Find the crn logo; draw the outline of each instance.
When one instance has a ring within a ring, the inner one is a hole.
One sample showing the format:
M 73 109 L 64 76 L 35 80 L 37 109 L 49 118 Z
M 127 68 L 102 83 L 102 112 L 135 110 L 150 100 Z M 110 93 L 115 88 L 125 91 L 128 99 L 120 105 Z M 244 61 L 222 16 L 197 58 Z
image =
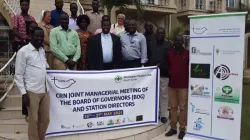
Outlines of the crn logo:
M 53 84 L 58 88 L 61 89 L 66 89 L 70 87 L 77 82 L 73 79 L 63 80 L 56 79 L 55 76 L 52 80 L 51 78 Z

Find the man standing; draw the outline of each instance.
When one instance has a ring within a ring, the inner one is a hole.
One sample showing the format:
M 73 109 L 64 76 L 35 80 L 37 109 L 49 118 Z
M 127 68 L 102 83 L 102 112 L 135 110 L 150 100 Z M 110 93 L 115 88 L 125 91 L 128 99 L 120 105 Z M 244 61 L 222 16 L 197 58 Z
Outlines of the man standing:
M 153 27 L 152 23 L 151 23 L 148 21 L 147 21 L 144 26 L 145 31 L 144 36 L 146 37 L 147 43 L 148 44 L 151 42 L 153 37 L 155 33 L 153 31 Z
M 76 30 L 80 28 L 78 27 L 76 22 L 77 18 L 77 15 L 78 7 L 76 3 L 71 3 L 70 6 L 71 16 L 69 18 L 69 29 Z
M 100 0 L 93 0 L 92 3 L 92 7 L 93 11 L 89 11 L 85 13 L 88 17 L 89 15 L 90 21 L 90 25 L 88 27 L 88 31 L 93 32 L 91 33 L 95 33 L 96 30 L 100 28 L 101 28 L 101 21 L 103 14 L 99 12 L 99 6 L 100 8 L 99 1 Z
M 101 21 L 110 21 L 110 17 L 107 15 L 105 15 L 103 16 Z M 100 28 L 96 30 L 94 34 L 96 35 L 100 33 L 102 33 L 102 28 Z M 115 29 L 110 29 L 110 33 L 114 34 L 115 36 L 116 34 L 116 33 Z
M 177 134 L 177 112 L 178 108 L 180 109 L 180 113 L 179 120 L 180 128 L 179 126 L 180 132 L 178 138 L 182 140 L 185 135 L 185 132 L 187 124 L 187 111 L 188 93 L 189 67 L 189 51 L 184 48 L 183 47 L 183 37 L 181 36 L 177 36 L 174 41 L 174 46 L 175 48 L 169 51 L 168 54 L 167 60 L 168 60 L 170 77 L 169 80 L 169 87 L 168 91 L 169 95 L 169 98 L 171 102 L 171 124 L 170 122 L 171 129 L 167 134 L 166 132 L 166 136 L 171 136 L 175 134 Z
M 123 67 L 126 68 L 132 68 L 144 66 L 144 64 L 148 61 L 147 54 L 147 46 L 146 39 L 143 34 L 139 33 L 136 31 L 137 27 L 136 22 L 135 20 L 130 20 L 129 22 L 128 29 L 128 33 L 121 34 L 121 38 L 120 38 L 122 46 L 123 63 Z
M 128 25 L 130 20 L 129 19 L 125 19 L 124 22 L 124 31 L 123 31 L 116 35 L 120 36 L 119 37 L 123 34 L 127 33 L 128 31 Z
M 95 35 L 89 38 L 88 43 L 87 49 L 88 55 L 87 53 L 88 63 L 88 69 L 91 70 L 104 70 L 119 69 L 121 66 L 122 60 L 121 47 L 120 38 L 115 35 L 110 33 L 110 30 L 111 24 L 109 20 L 103 20 L 102 23 L 102 33 Z
M 29 118 L 28 125 L 28 140 L 45 140 L 45 134 L 47 130 L 49 123 L 49 110 L 50 98 L 46 87 L 46 68 L 48 68 L 48 65 L 46 61 L 45 52 L 43 48 L 41 47 L 44 39 L 44 34 L 43 30 L 39 27 L 35 27 L 33 31 L 33 36 L 31 42 L 27 45 L 23 47 L 18 51 L 16 61 L 15 68 L 15 82 L 20 91 L 22 95 L 22 99 L 23 103 L 28 109 Z
M 60 15 L 64 13 L 65 13 L 62 9 L 64 4 L 63 1 L 64 0 L 55 0 L 55 3 L 56 9 L 51 11 L 51 20 L 50 24 L 55 27 L 59 26 L 60 24 Z
M 50 36 L 50 48 L 55 57 L 54 64 L 54 69 L 59 70 L 67 70 L 65 69 L 75 70 L 76 68 L 76 63 L 80 57 L 81 53 L 80 42 L 79 37 L 76 31 L 68 28 L 70 27 L 68 25 L 69 23 L 69 16 L 65 13 L 60 15 L 60 22 L 61 26 L 55 28 L 51 31 Z
M 171 49 L 172 49 L 172 44 L 168 41 L 165 40 L 165 29 L 163 28 L 158 28 L 156 32 L 156 34 L 149 45 L 149 53 L 148 51 L 149 57 L 149 63 L 148 61 L 149 66 L 158 66 L 160 69 L 160 112 L 161 123 L 166 123 L 168 120 L 168 89 L 169 75 L 167 65 L 167 59 L 166 61 L 168 51 Z

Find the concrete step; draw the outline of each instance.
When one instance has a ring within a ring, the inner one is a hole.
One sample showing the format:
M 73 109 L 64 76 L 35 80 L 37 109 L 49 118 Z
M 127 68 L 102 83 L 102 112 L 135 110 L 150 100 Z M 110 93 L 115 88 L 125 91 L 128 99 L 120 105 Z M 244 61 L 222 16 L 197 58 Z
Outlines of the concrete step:
M 177 135 L 172 136 L 170 137 L 166 137 L 165 134 L 172 128 L 168 127 L 167 130 L 156 137 L 155 137 L 149 140 L 178 140 L 179 129 L 178 131 L 177 129 Z
M 9 95 L 20 95 L 19 88 L 18 90 L 17 86 L 13 86 L 13 87 L 10 92 Z
M 2 105 L 0 105 L 4 108 L 9 107 L 21 107 L 22 105 L 22 96 L 20 95 L 7 95 L 6 99 L 4 100 Z
M 0 84 L 7 83 L 12 83 L 13 81 L 12 77 L 11 79 L 9 78 L 0 78 Z
M 26 119 L 11 119 L 9 120 L 0 120 L 0 133 L 15 133 L 13 134 L 22 133 L 27 133 L 27 130 L 28 126 L 25 120 Z
M 100 132 L 91 133 L 81 134 L 69 135 L 65 136 L 49 137 L 45 139 L 47 140 L 164 140 L 162 139 L 153 139 L 164 132 L 168 126 L 168 124 L 161 124 L 161 123 L 157 126 L 144 126 L 140 127 L 128 128 L 123 129 L 106 131 Z M 29 140 L 26 138 L 26 134 L 22 132 L 18 133 L 9 133 L 5 132 L 7 133 L 0 133 L 0 137 L 8 139 L 15 139 L 17 138 L 19 140 Z M 175 140 L 177 139 L 168 138 L 165 140 Z M 20 137 L 20 138 L 18 137 L 19 135 Z
M 16 119 L 24 119 L 25 117 L 26 116 L 22 115 L 22 107 L 5 107 L 7 108 L 2 108 L 0 112 L 0 120 Z
M 0 133 L 0 140 L 3 140 L 1 139 L 6 140 L 6 139 L 9 140 L 28 140 L 28 138 L 27 133 L 20 133 L 16 134 L 12 133 Z
M 0 90 L 5 90 L 6 89 L 6 85 L 4 84 L 0 84 Z

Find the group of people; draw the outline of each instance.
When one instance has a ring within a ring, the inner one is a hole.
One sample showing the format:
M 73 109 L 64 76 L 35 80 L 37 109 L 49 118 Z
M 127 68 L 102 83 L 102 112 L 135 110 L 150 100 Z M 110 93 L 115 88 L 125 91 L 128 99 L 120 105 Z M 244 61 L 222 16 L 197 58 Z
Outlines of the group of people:
M 123 13 L 117 16 L 117 23 L 111 25 L 110 17 L 99 12 L 99 0 L 92 0 L 92 11 L 88 11 L 83 15 L 77 15 L 78 7 L 76 3 L 70 3 L 71 16 L 63 11 L 63 0 L 55 0 L 55 5 L 56 9 L 52 11 L 42 11 L 41 17 L 41 21 L 38 25 L 32 16 L 28 14 L 30 0 L 20 0 L 20 6 L 22 11 L 20 15 L 15 15 L 12 20 L 15 37 L 15 41 L 14 48 L 17 53 L 15 69 L 15 81 L 22 95 L 23 109 L 23 114 L 26 115 L 28 123 L 28 136 L 30 140 L 44 140 L 46 131 L 49 124 L 49 104 L 50 100 L 47 88 L 46 73 L 46 69 L 61 70 L 106 70 L 132 68 L 148 66 L 158 66 L 160 69 L 160 118 L 162 123 L 168 122 L 168 110 L 170 107 L 171 129 L 165 136 L 171 136 L 177 133 L 177 111 L 180 110 L 180 116 L 179 120 L 180 126 L 180 132 L 178 137 L 181 139 L 185 136 L 187 121 L 188 75 L 189 53 L 183 46 L 183 38 L 181 35 L 177 36 L 173 42 L 165 40 L 165 29 L 160 27 L 154 34 L 153 26 L 150 22 L 146 22 L 144 28 L 146 29 L 144 34 L 138 32 L 136 21 L 132 19 L 127 19 Z

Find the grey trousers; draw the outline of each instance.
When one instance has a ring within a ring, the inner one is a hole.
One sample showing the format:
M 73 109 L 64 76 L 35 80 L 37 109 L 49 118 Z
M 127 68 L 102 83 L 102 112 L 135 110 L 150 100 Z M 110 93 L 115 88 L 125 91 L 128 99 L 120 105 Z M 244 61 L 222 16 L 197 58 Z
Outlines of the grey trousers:
M 160 103 L 159 105 L 160 109 L 159 112 L 160 110 L 159 114 L 160 112 L 160 117 L 164 117 L 168 118 L 168 88 L 169 78 L 161 77 L 160 78 L 160 97 L 159 95 L 160 100 L 159 98 Z

